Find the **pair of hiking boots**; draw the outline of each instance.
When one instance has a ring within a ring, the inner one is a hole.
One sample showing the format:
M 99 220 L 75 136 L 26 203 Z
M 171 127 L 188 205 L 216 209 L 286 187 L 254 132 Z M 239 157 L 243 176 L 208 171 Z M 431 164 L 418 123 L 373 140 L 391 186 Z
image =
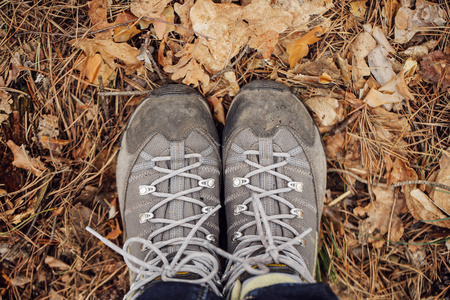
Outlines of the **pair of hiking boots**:
M 116 170 L 118 194 L 126 241 L 123 250 L 106 240 L 101 239 L 123 255 L 131 271 L 132 283 L 130 294 L 138 294 L 143 288 L 156 281 L 179 281 L 204 284 L 218 294 L 232 293 L 234 287 L 252 276 L 270 273 L 285 274 L 299 278 L 304 282 L 314 282 L 320 220 L 326 184 L 326 159 L 320 134 L 307 110 L 301 102 L 286 86 L 270 81 L 254 81 L 244 86 L 233 101 L 228 113 L 222 139 L 222 146 L 207 103 L 195 90 L 183 85 L 167 85 L 152 91 L 135 110 L 123 134 Z M 219 209 L 223 205 L 225 210 L 226 227 L 220 228 Z M 227 236 L 227 252 L 219 248 L 219 234 Z M 224 256 L 227 261 L 225 269 L 221 270 L 218 255 Z

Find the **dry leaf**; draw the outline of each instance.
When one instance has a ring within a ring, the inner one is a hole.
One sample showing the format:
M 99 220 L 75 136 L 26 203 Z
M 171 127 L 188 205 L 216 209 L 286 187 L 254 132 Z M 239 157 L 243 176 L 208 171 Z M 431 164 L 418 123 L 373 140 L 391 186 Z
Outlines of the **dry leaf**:
M 235 73 L 232 71 L 228 72 L 225 72 L 223 75 L 223 79 L 226 83 L 226 88 L 230 97 L 236 96 L 240 89 L 239 87 Z
M 409 210 L 413 217 L 420 220 L 433 220 L 446 219 L 448 216 L 442 212 L 428 196 L 423 192 L 419 189 L 414 189 L 410 191 L 411 200 L 408 203 L 407 201 Z M 450 228 L 450 220 L 445 220 L 441 221 L 434 221 L 430 224 L 447 228 Z
M 186 66 L 185 75 L 186 73 L 185 77 L 182 82 L 187 85 L 193 84 L 194 87 L 198 86 L 200 82 L 202 82 L 204 86 L 208 86 L 209 84 L 210 77 L 209 76 L 196 61 L 197 60 L 191 60 Z M 173 76 L 172 79 L 176 80 Z M 183 73 L 184 71 L 180 72 Z M 177 74 L 176 72 L 174 75 Z
M 313 97 L 305 101 L 305 105 L 309 107 L 317 116 L 319 123 L 324 126 L 331 126 L 336 124 L 344 119 L 343 111 L 344 112 L 342 105 L 341 107 L 338 100 L 330 97 L 324 97 L 321 96 L 317 97 Z
M 336 159 L 342 157 L 342 152 L 344 145 L 345 141 L 344 134 L 342 133 L 338 133 L 324 140 L 327 157 L 329 159 Z
M 441 84 L 442 88 L 446 89 L 446 88 L 450 87 L 450 55 L 448 55 L 439 50 L 432 52 L 425 56 L 421 62 L 421 66 L 423 69 L 425 77 L 430 81 L 435 84 Z
M 116 42 L 125 42 L 141 32 L 135 25 L 130 24 L 127 26 L 121 26 L 114 28 L 113 40 Z M 137 17 L 132 14 L 128 12 L 125 12 L 118 15 L 115 21 L 115 25 L 116 24 L 124 23 L 130 21 L 137 20 Z
M 69 265 L 63 262 L 62 261 L 51 256 L 46 256 L 44 262 L 51 268 L 55 268 L 61 270 L 67 270 L 71 267 Z
M 367 9 L 366 2 L 368 1 L 363 0 L 361 1 L 354 1 L 350 3 L 350 13 L 354 16 L 358 18 L 363 19 Z
M 414 11 L 406 6 L 403 6 L 399 9 L 395 18 L 395 42 L 400 43 L 405 43 L 411 40 L 412 37 L 418 32 L 424 32 L 436 26 L 443 26 L 447 23 L 444 18 L 445 14 L 444 10 L 439 8 L 439 4 L 432 3 L 422 0 L 417 0 L 416 4 L 416 8 Z
M 117 198 L 114 198 L 111 203 L 110 209 L 109 209 L 108 213 L 108 217 L 109 219 L 113 219 L 117 214 L 119 212 L 119 208 Z
M 69 42 L 72 45 L 83 50 L 88 57 L 95 56 L 97 52 L 100 54 L 103 60 L 110 68 L 114 70 L 118 67 L 124 68 L 126 74 L 132 74 L 137 71 L 140 74 L 144 73 L 145 69 L 142 62 L 138 60 L 139 50 L 126 43 L 116 43 L 111 40 L 103 40 L 94 38 L 96 39 L 89 39 L 73 40 Z
M 291 44 L 287 46 L 286 50 L 289 56 L 289 63 L 291 68 L 295 67 L 299 60 L 307 55 L 309 51 L 309 47 L 307 46 L 317 42 L 321 39 L 320 35 L 324 34 L 325 29 L 319 26 L 311 30 L 298 40 Z
M 347 60 L 343 58 L 338 54 L 337 56 L 337 60 L 339 67 L 341 71 L 342 78 L 346 84 L 350 85 L 351 83 L 351 70 L 350 65 L 349 65 Z
M 408 88 L 405 79 L 404 72 L 403 70 L 393 78 L 386 84 L 377 90 L 372 87 L 364 99 L 364 100 L 369 106 L 373 107 L 377 107 L 383 105 L 395 103 L 399 103 L 405 99 L 414 100 L 414 95 L 412 95 Z
M 31 282 L 31 278 L 28 278 L 24 276 L 19 275 L 11 279 L 10 282 L 13 286 L 21 287 Z
M 61 139 L 50 138 L 47 136 L 40 136 L 39 141 L 44 148 L 53 151 L 57 151 L 55 152 L 60 153 L 61 148 L 66 145 L 70 143 L 70 141 Z
M 116 220 L 116 225 L 110 225 L 113 229 L 112 231 L 107 234 L 105 238 L 109 240 L 113 240 L 118 238 L 122 232 L 120 228 L 120 226 L 117 219 Z M 98 242 L 99 245 L 103 243 L 102 242 Z
M 177 14 L 179 16 L 180 20 L 182 26 L 191 29 L 192 25 L 189 14 L 190 14 L 190 11 L 194 4 L 194 0 L 187 0 L 182 4 L 178 3 L 174 3 L 174 10 Z M 194 33 L 181 27 L 176 27 L 175 30 L 182 36 L 186 39 L 190 38 Z
M 9 119 L 9 115 L 12 111 L 11 106 L 12 102 L 13 102 L 9 93 L 2 89 L 0 89 L 0 124 Z M 0 88 L 2 87 L 0 84 Z
M 207 99 L 210 104 L 212 105 L 214 113 L 214 116 L 216 120 L 224 125 L 225 125 L 225 118 L 224 109 L 222 104 L 222 100 L 214 96 L 212 96 Z
M 32 206 L 32 203 L 30 203 L 27 209 L 24 211 L 20 213 L 14 213 L 10 221 L 12 223 L 15 225 L 20 223 L 30 216 L 35 213 L 35 209 L 33 204 Z M 34 203 L 36 201 L 35 197 L 34 199 Z
M 131 2 L 130 9 L 133 14 L 139 18 L 144 17 L 152 18 L 157 19 L 161 14 L 167 6 L 167 4 L 171 1 L 169 0 L 132 0 Z
M 412 59 L 418 61 L 420 60 L 428 54 L 430 50 L 432 50 L 436 47 L 437 43 L 437 41 L 435 40 L 431 40 L 427 42 L 420 45 L 408 47 L 405 51 L 401 52 L 402 55 L 408 56 Z
M 32 172 L 36 176 L 41 175 L 46 168 L 44 164 L 39 158 L 33 158 L 29 157 L 28 153 L 29 152 L 25 150 L 23 145 L 20 147 L 15 144 L 12 140 L 7 140 L 7 144 L 14 156 L 14 160 L 12 164 L 16 167 L 25 169 Z
M 217 4 L 209 0 L 200 0 L 195 3 L 190 12 L 192 27 L 197 33 L 215 38 L 207 40 L 203 37 L 198 38 L 200 44 L 194 56 L 209 72 L 215 73 L 223 69 L 245 44 L 262 52 L 267 59 L 278 42 L 277 36 L 289 28 L 295 28 L 299 30 L 309 22 L 311 15 L 321 15 L 333 6 L 332 1 L 311 0 L 303 3 L 293 2 L 286 6 L 276 2 L 272 4 L 264 0 L 254 0 L 251 4 L 244 6 L 232 4 Z
M 321 82 L 324 83 L 328 83 L 331 81 L 335 81 L 341 79 L 341 74 L 339 70 L 336 66 L 331 55 L 322 55 L 321 57 L 313 61 L 308 61 L 304 63 L 296 65 L 294 69 L 290 70 L 294 74 L 300 74 L 318 76 L 320 81 L 320 78 L 328 82 Z
M 394 200 L 394 190 L 392 189 L 378 187 L 374 187 L 373 192 L 376 199 L 371 201 L 365 208 L 360 207 L 354 208 L 354 212 L 361 217 L 366 215 L 369 217 L 359 222 L 360 240 L 361 244 L 373 243 L 374 247 L 380 248 L 384 244 L 384 240 L 377 240 L 387 238 L 385 235 L 389 230 L 389 237 L 392 242 L 398 242 L 403 235 L 404 229 L 402 221 L 399 215 L 405 209 L 405 203 L 400 199 Z
M 411 243 L 411 244 L 408 245 L 408 255 L 410 259 L 417 268 L 421 268 L 426 264 L 427 260 L 426 252 L 424 247 L 423 246 L 415 245 Z
M 108 83 L 114 79 L 115 74 L 114 69 L 107 65 L 103 60 L 100 54 L 97 53 L 93 56 L 91 56 L 86 59 L 84 74 L 88 79 L 90 83 L 99 84 L 99 80 L 98 79 L 101 75 L 104 85 L 108 85 Z
M 184 49 L 175 55 L 183 62 L 178 64 L 173 68 L 164 67 L 166 72 L 179 74 L 171 75 L 177 78 L 190 77 L 190 72 L 199 70 L 193 65 L 198 64 L 210 74 L 215 74 L 227 67 L 230 62 L 241 50 L 246 44 L 262 53 L 265 58 L 269 59 L 278 42 L 278 35 L 292 27 L 299 31 L 306 29 L 311 16 L 316 17 L 323 14 L 333 5 L 331 0 L 313 0 L 302 3 L 291 1 L 287 7 L 281 0 L 270 3 L 264 0 L 255 0 L 245 6 L 228 3 L 215 3 L 210 0 L 197 0 L 193 6 L 190 0 L 184 5 L 175 5 L 175 10 L 180 17 L 183 25 L 194 30 L 199 37 L 193 44 L 186 43 Z M 189 69 L 185 66 L 191 60 L 195 60 Z M 196 81 L 188 78 L 188 82 Z M 177 28 L 178 33 L 183 29 Z M 192 26 L 188 25 L 190 20 Z M 204 38 L 209 36 L 211 39 Z M 180 77 L 183 72 L 184 76 Z
M 161 41 L 167 34 L 175 29 L 175 26 L 170 24 L 166 23 L 167 22 L 174 23 L 174 9 L 170 6 L 165 9 L 158 19 L 166 22 L 160 22 L 155 21 L 153 22 L 154 26 L 154 29 L 157 36 Z
M 439 162 L 440 168 L 435 181 L 438 183 L 450 186 L 450 148 L 448 148 L 446 152 L 444 150 Z M 448 214 L 450 214 L 450 192 L 439 188 L 434 188 L 430 195 L 433 200 L 437 206 Z
M 412 95 L 408 88 L 405 78 L 405 70 L 403 70 L 393 78 L 386 84 L 379 89 L 382 92 L 386 94 L 390 94 L 392 95 L 396 93 L 398 93 L 400 96 L 409 100 L 414 100 L 414 95 Z
M 38 132 L 38 136 L 43 136 L 43 135 L 51 137 L 57 137 L 59 136 L 59 132 L 58 117 L 53 115 L 47 114 L 42 114 L 40 119 L 39 121 Z
M 394 53 L 396 52 L 387 39 L 383 31 L 380 27 L 376 26 L 372 27 L 372 25 L 370 24 L 365 24 L 364 26 L 363 24 L 363 29 L 367 32 L 372 34 L 373 38 L 377 41 L 378 45 L 384 47 L 386 51 L 390 53 Z
M 112 3 L 112 0 L 94 0 L 88 2 L 89 8 L 89 12 L 88 12 L 91 22 L 93 26 L 91 31 L 96 31 L 104 29 L 111 26 L 107 20 L 107 13 Z M 112 29 L 106 30 L 108 31 L 97 33 L 95 36 L 98 38 L 110 38 L 112 34 Z
M 389 82 L 396 75 L 393 70 L 390 62 L 387 56 L 388 54 L 386 50 L 383 46 L 379 45 L 368 54 L 368 60 L 371 71 L 372 74 L 379 84 L 382 86 Z
M 353 55 L 352 62 L 352 78 L 355 90 L 361 89 L 364 85 L 365 81 L 364 76 L 370 76 L 371 73 L 370 69 L 365 60 L 365 58 L 376 46 L 376 42 L 370 33 L 363 31 L 356 37 L 352 45 L 352 51 Z

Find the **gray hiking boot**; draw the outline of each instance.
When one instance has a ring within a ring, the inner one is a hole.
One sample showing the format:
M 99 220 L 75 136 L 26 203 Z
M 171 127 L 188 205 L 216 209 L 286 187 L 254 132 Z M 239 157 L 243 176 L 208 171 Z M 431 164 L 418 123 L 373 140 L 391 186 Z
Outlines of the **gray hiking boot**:
M 326 158 L 320 134 L 315 124 L 304 105 L 288 88 L 279 83 L 267 81 L 255 81 L 244 86 L 234 100 L 228 113 L 223 139 L 223 150 L 225 197 L 225 205 L 228 228 L 228 252 L 233 253 L 224 272 L 225 294 L 238 279 L 242 282 L 251 276 L 269 272 L 297 274 L 305 282 L 314 282 L 313 275 L 315 270 L 318 247 L 319 228 L 326 184 Z
M 122 136 L 121 149 L 118 155 L 116 173 L 120 208 L 126 240 L 122 253 L 131 271 L 132 285 L 129 295 L 138 295 L 142 288 L 155 280 L 172 281 L 181 281 L 206 284 L 219 295 L 218 278 L 219 261 L 213 252 L 205 248 L 205 244 L 217 245 L 219 238 L 219 229 L 218 210 L 220 206 L 221 167 L 218 135 L 207 102 L 194 90 L 184 85 L 166 85 L 151 92 L 135 110 Z

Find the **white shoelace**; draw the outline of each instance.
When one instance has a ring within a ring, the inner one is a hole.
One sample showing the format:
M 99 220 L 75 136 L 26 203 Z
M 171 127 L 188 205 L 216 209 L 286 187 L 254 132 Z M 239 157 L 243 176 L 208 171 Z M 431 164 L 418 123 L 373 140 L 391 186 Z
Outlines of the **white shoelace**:
M 274 262 L 284 264 L 292 268 L 306 281 L 311 283 L 315 282 L 302 256 L 294 246 L 302 243 L 305 236 L 312 232 L 310 228 L 301 233 L 282 220 L 290 219 L 303 216 L 302 210 L 294 207 L 292 203 L 285 199 L 279 196 L 279 194 L 296 190 L 301 193 L 302 184 L 298 182 L 293 182 L 291 178 L 276 171 L 276 169 L 288 164 L 287 159 L 291 158 L 290 153 L 273 153 L 273 157 L 282 157 L 286 160 L 266 166 L 263 166 L 246 158 L 244 160 L 242 155 L 258 155 L 260 151 L 252 150 L 248 150 L 239 154 L 240 160 L 255 168 L 255 170 L 248 173 L 242 178 L 237 178 L 236 183 L 239 181 L 247 188 L 252 191 L 252 196 L 242 203 L 244 208 L 236 211 L 254 217 L 254 221 L 243 224 L 236 232 L 241 234 L 235 237 L 239 243 L 236 247 L 233 256 L 215 247 L 211 247 L 219 254 L 225 257 L 229 260 L 222 280 L 225 284 L 224 293 L 226 293 L 241 275 L 245 272 L 255 275 L 260 275 L 268 273 L 269 269 L 266 265 Z M 288 182 L 287 186 L 272 190 L 266 190 L 250 184 L 249 178 L 265 172 Z M 285 205 L 290 208 L 291 213 L 267 216 L 261 200 L 263 197 L 269 197 Z M 271 222 L 289 231 L 293 234 L 294 238 L 289 238 L 281 236 L 275 236 L 272 231 L 270 224 Z M 257 235 L 243 235 L 241 232 L 255 225 Z M 253 211 L 246 210 L 251 202 Z M 260 252 L 261 254 L 253 255 Z M 254 266 L 258 267 L 256 270 Z
M 185 159 L 198 158 L 199 162 L 174 170 L 158 167 L 153 163 L 172 160 L 169 156 L 151 158 L 146 167 L 139 166 L 140 171 L 151 168 L 159 172 L 167 174 L 154 181 L 149 185 L 138 187 L 141 195 L 151 194 L 164 199 L 154 206 L 147 212 L 141 214 L 141 223 L 149 222 L 163 224 L 163 227 L 151 233 L 147 239 L 136 237 L 129 238 L 124 244 L 122 249 L 96 232 L 88 226 L 86 229 L 110 248 L 122 255 L 129 268 L 135 275 L 135 279 L 124 299 L 136 299 L 144 287 L 152 281 L 160 277 L 162 281 L 181 282 L 186 282 L 198 284 L 207 284 L 216 294 L 220 294 L 218 281 L 219 263 L 217 258 L 205 244 L 210 244 L 205 238 L 194 237 L 198 231 L 209 237 L 208 230 L 202 227 L 203 223 L 220 209 L 220 205 L 214 206 L 206 206 L 205 202 L 186 196 L 192 193 L 197 192 L 206 187 L 214 187 L 198 175 L 187 173 L 202 165 L 202 154 L 186 154 Z M 202 213 L 179 220 L 173 220 L 161 218 L 154 218 L 153 212 L 157 209 L 176 199 L 199 205 L 202 209 Z M 189 189 L 183 190 L 174 194 L 156 191 L 156 185 L 176 176 L 198 180 L 199 185 Z M 174 238 L 157 242 L 151 242 L 155 237 L 175 227 L 189 228 L 190 230 L 187 236 Z M 127 252 L 128 248 L 134 243 L 138 244 L 147 251 L 144 260 L 140 259 Z M 199 275 L 199 279 L 183 279 L 174 277 L 181 272 L 186 272 Z M 178 248 L 169 262 L 168 253 L 163 252 L 166 247 Z M 193 247 L 203 248 L 204 251 L 188 249 Z

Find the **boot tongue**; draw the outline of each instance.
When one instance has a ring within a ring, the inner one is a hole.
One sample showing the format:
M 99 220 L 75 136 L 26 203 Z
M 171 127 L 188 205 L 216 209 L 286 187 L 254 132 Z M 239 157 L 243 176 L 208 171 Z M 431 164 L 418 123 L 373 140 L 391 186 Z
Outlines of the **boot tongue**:
M 267 266 L 269 270 L 269 273 L 282 273 L 292 275 L 298 275 L 298 274 L 295 270 L 288 266 L 284 264 L 280 264 L 273 263 L 269 264 L 266 264 L 266 268 Z M 256 276 L 247 272 L 244 272 L 239 278 L 240 281 L 242 282 L 250 278 Z

